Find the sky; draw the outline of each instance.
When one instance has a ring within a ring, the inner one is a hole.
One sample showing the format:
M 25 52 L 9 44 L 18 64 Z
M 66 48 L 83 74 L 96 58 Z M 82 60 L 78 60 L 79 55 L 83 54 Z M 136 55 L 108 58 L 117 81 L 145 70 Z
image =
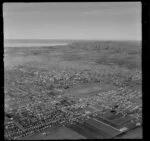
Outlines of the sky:
M 141 3 L 139 2 L 85 2 L 58 3 L 54 3 L 50 2 L 48 3 L 4 3 L 3 6 L 4 35 L 4 39 L 82 39 L 89 40 L 87 39 L 104 40 L 141 40 Z

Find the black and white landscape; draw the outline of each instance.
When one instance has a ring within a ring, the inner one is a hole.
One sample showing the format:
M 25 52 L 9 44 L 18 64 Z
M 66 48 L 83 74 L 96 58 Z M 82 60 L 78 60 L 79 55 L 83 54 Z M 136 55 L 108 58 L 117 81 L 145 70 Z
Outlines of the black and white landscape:
M 104 2 L 72 3 L 54 3 L 3 3 L 3 9 L 4 31 L 4 83 L 5 118 L 4 125 L 5 128 L 4 133 L 5 139 L 33 140 L 68 139 L 108 139 L 128 138 L 133 139 L 138 138 L 142 139 L 142 105 L 141 50 L 141 3 L 137 2 Z

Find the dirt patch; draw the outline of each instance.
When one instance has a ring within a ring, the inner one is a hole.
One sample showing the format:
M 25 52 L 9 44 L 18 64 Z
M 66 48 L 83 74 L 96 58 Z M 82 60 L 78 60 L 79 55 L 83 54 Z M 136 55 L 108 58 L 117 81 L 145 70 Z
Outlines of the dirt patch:
M 140 64 L 137 63 L 137 62 L 130 60 L 118 58 L 108 58 L 102 57 L 104 58 L 100 58 L 96 60 L 96 63 L 102 65 L 116 65 L 120 67 L 124 67 L 130 69 L 130 70 L 140 68 Z
M 101 84 L 87 84 L 83 85 L 77 86 L 73 88 L 68 90 L 66 93 L 68 95 L 78 96 L 76 97 L 80 96 L 78 97 L 82 96 L 86 96 L 98 94 L 100 92 L 108 91 L 108 90 L 116 88 L 112 85 L 104 84 L 99 85 Z

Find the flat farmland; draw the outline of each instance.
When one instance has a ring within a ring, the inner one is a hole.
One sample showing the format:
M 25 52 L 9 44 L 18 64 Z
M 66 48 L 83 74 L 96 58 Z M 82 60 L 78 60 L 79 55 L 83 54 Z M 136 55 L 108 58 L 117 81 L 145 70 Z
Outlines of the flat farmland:
M 127 117 L 122 117 L 112 120 L 113 122 L 118 124 L 118 125 L 122 126 L 127 123 L 134 118 L 131 117 L 129 116 Z
M 134 129 L 125 133 L 122 135 L 116 137 L 113 139 L 142 139 L 143 137 L 143 128 L 142 127 L 138 127 Z
M 120 134 L 120 131 L 115 128 L 111 127 L 111 126 L 100 121 L 95 119 L 90 119 L 86 121 L 87 123 L 95 127 L 96 128 L 101 130 L 107 134 L 111 137 L 112 136 L 117 136 L 115 135 Z
M 97 128 L 95 128 L 95 127 L 91 125 L 86 122 L 82 124 L 83 127 L 88 130 L 95 135 L 96 138 L 101 139 L 105 138 L 105 139 L 110 137 L 107 133 L 103 132 L 102 128 L 101 130 L 97 130 Z
M 69 45 L 64 46 L 46 47 L 22 47 L 18 48 L 18 47 L 5 48 L 4 60 L 5 64 L 4 62 L 5 67 L 8 67 L 21 64 L 25 64 L 29 66 L 31 66 L 27 63 L 34 62 L 36 66 L 36 64 L 39 64 L 49 68 L 56 65 L 56 66 L 69 68 L 80 69 L 80 70 L 85 69 L 90 69 L 94 70 L 99 71 L 99 70 L 111 73 L 116 73 L 113 71 L 120 71 L 124 69 L 124 71 L 130 70 L 139 69 L 140 61 L 140 43 L 133 42 L 133 43 L 124 42 L 120 43 L 116 42 L 96 42 L 94 43 L 86 42 L 84 43 L 80 43 L 77 45 L 76 43 Z
M 96 119 L 107 124 L 109 124 L 109 125 L 118 129 L 123 128 L 117 124 L 117 123 L 106 119 L 101 117 L 101 115 L 100 117 L 99 115 L 94 118 Z
M 82 125 L 71 125 L 67 127 L 75 131 L 84 136 L 88 139 L 95 139 L 102 138 L 106 137 L 99 134 L 99 137 L 95 132 L 94 134 L 92 129 L 92 132 L 90 128 L 90 130 L 88 129 L 86 128 L 88 127 L 86 127 L 81 124 Z
M 59 127 L 57 128 L 52 128 L 54 129 L 49 128 L 42 131 L 41 133 L 32 135 L 27 137 L 22 138 L 22 140 L 42 140 L 57 139 L 86 139 L 85 137 L 78 133 L 74 131 L 69 129 L 70 128 L 64 127 Z M 43 132 L 47 132 L 50 133 L 46 135 L 42 135 Z

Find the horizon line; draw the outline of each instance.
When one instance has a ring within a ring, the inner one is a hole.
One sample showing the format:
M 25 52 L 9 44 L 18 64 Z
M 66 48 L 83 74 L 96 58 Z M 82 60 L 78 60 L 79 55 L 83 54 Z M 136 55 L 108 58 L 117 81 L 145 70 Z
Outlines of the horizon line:
M 142 39 L 30 39 L 25 38 L 23 39 L 24 38 L 20 39 L 15 38 L 17 39 L 3 39 L 6 40 L 88 40 L 86 41 L 90 40 L 103 41 L 142 41 Z

